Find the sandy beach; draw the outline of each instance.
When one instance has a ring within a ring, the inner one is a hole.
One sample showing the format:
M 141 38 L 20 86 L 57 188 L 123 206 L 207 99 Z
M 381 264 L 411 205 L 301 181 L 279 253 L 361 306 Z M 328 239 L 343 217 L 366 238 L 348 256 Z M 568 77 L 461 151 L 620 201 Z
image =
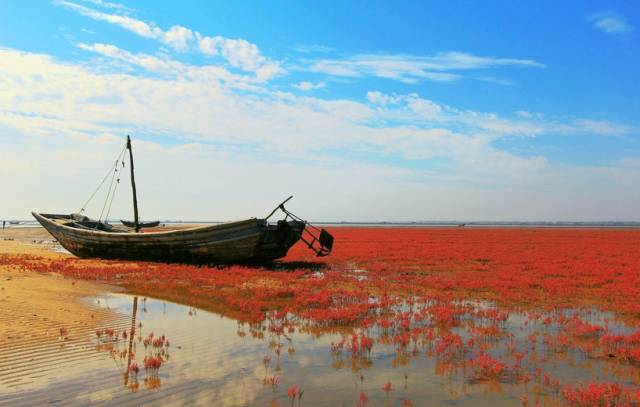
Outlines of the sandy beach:
M 0 235 L 0 255 L 5 259 L 0 267 L 0 309 L 2 310 L 0 320 L 0 348 L 5 349 L 13 344 L 27 340 L 33 342 L 59 340 L 61 330 L 68 333 L 62 336 L 70 338 L 75 330 L 87 330 L 102 323 L 108 317 L 104 312 L 98 313 L 80 300 L 84 297 L 92 296 L 106 290 L 113 291 L 113 287 L 107 287 L 91 282 L 68 279 L 54 273 L 40 274 L 23 269 L 6 260 L 11 257 L 26 256 L 35 256 L 45 259 L 61 259 L 69 255 L 54 252 L 55 245 L 49 235 L 41 228 L 14 228 L 4 230 Z
M 55 273 L 37 273 L 22 267 L 18 259 L 35 256 L 45 261 L 63 259 L 69 255 L 53 251 L 57 247 L 42 228 L 12 228 L 0 232 L 0 365 L 2 384 L 29 382 L 35 376 L 46 374 L 61 357 L 70 357 L 78 351 L 78 347 L 87 343 L 91 333 L 99 326 L 117 321 L 120 317 L 109 310 L 98 308 L 88 303 L 85 299 L 106 292 L 120 291 L 117 287 L 110 287 L 95 283 L 67 278 Z M 51 351 L 65 347 L 64 351 Z

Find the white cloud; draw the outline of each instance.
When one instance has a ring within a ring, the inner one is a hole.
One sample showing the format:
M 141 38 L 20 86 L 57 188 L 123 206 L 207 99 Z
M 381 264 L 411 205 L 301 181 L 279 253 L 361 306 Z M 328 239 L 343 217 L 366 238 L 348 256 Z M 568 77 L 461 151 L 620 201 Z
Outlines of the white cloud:
M 321 82 L 315 83 L 308 81 L 303 81 L 293 85 L 294 88 L 304 91 L 310 91 L 323 88 L 326 86 L 326 82 Z
M 515 118 L 501 116 L 493 113 L 461 110 L 426 99 L 422 98 L 415 93 L 405 95 L 391 94 L 386 94 L 379 91 L 369 91 L 366 96 L 369 102 L 377 106 L 378 120 L 400 121 L 417 125 L 432 127 L 437 125 L 455 128 L 470 134 L 482 134 L 484 138 L 493 140 L 508 136 L 523 136 L 528 137 L 546 134 L 556 135 L 571 134 L 584 134 L 604 136 L 622 136 L 630 133 L 634 130 L 631 126 L 623 125 L 604 120 L 597 120 L 580 118 L 562 121 L 551 118 L 546 118 L 542 113 L 533 113 L 521 110 L 515 112 Z
M 618 124 L 605 120 L 579 119 L 574 122 L 575 130 L 591 134 L 596 134 L 606 136 L 618 136 L 628 134 L 632 131 L 632 127 Z
M 398 118 L 402 120 L 422 121 L 431 120 L 436 120 L 443 122 L 444 117 L 443 111 L 446 107 L 438 104 L 430 100 L 421 98 L 415 93 L 407 94 L 409 95 L 387 94 L 377 91 L 371 91 L 367 93 L 367 100 L 371 103 L 388 109 L 386 113 L 393 119 Z
M 141 53 L 134 53 L 121 49 L 114 45 L 97 43 L 93 44 L 78 43 L 78 47 L 86 51 L 93 52 L 108 58 L 108 61 L 99 61 L 102 70 L 106 69 L 111 61 L 117 62 L 111 64 L 113 71 L 127 67 L 138 67 L 150 73 L 157 74 L 170 79 L 176 79 L 197 82 L 207 86 L 222 84 L 226 87 L 231 88 L 260 92 L 260 84 L 266 80 L 262 76 L 262 69 L 269 69 L 269 64 L 263 67 L 253 76 L 235 74 L 222 67 L 214 65 L 207 65 L 199 66 L 183 64 L 162 54 L 152 55 Z M 272 73 L 266 72 L 267 76 L 271 77 Z
M 286 72 L 280 65 L 279 63 L 270 63 L 261 65 L 255 72 L 256 79 L 261 82 L 265 82 L 277 76 L 285 74 Z
M 486 57 L 482 57 L 460 52 L 444 52 L 428 58 L 424 58 L 425 62 L 435 70 L 460 70 L 488 68 L 498 66 L 515 66 L 528 67 L 545 68 L 544 64 L 528 59 L 504 58 Z
M 256 71 L 260 67 L 267 63 L 267 59 L 260 52 L 257 46 L 243 39 L 230 39 L 219 36 L 211 37 L 203 36 L 197 33 L 196 37 L 198 44 L 198 48 L 203 54 L 211 56 L 220 55 L 227 59 L 230 64 L 235 67 L 239 67 L 247 71 Z
M 523 110 L 520 110 L 515 112 L 516 114 L 517 115 L 523 118 L 528 118 L 526 119 L 533 117 L 533 115 L 531 112 Z
M 97 20 L 117 25 L 142 37 L 159 41 L 177 51 L 184 52 L 189 50 L 196 51 L 208 56 L 222 56 L 232 67 L 255 73 L 257 78 L 261 81 L 266 81 L 285 72 L 279 62 L 270 60 L 262 55 L 256 45 L 243 39 L 230 39 L 219 36 L 211 37 L 204 36 L 198 32 L 179 25 L 175 25 L 165 31 L 152 22 L 146 22 L 126 15 L 106 13 L 64 0 L 56 0 L 53 4 L 59 4 L 84 16 Z
M 183 65 L 177 62 L 145 54 L 135 54 L 119 48 L 113 45 L 100 43 L 90 44 L 79 43 L 77 46 L 86 51 L 94 52 L 107 57 L 120 61 L 124 63 L 138 66 L 146 70 L 157 73 L 163 73 L 167 74 L 176 73 L 183 70 Z
M 206 54 L 204 55 L 214 56 L 218 55 L 218 47 L 219 39 L 216 37 L 202 37 L 198 32 L 196 35 L 198 43 L 198 47 L 201 53 Z
M 178 218 L 187 213 L 195 219 L 228 219 L 257 216 L 288 194 L 296 194 L 295 204 L 308 218 L 325 220 L 520 219 L 586 218 L 611 214 L 608 218 L 637 218 L 639 170 L 628 163 L 609 167 L 561 167 L 548 162 L 544 156 L 520 157 L 494 147 L 492 142 L 506 135 L 544 134 L 558 128 L 569 132 L 579 123 L 505 117 L 489 113 L 459 110 L 416 95 L 389 95 L 378 91 L 368 93 L 369 104 L 346 100 L 328 100 L 257 87 L 238 93 L 226 83 L 242 83 L 242 78 L 230 78 L 216 66 L 192 66 L 160 56 L 132 53 L 109 44 L 80 44 L 82 48 L 124 65 L 94 68 L 92 64 L 62 62 L 45 55 L 0 48 L 0 184 L 20 198 L 7 203 L 5 212 L 22 218 L 26 207 L 38 209 L 47 196 L 47 210 L 70 211 L 81 203 L 112 159 L 110 152 L 119 150 L 123 135 L 130 132 L 135 138 L 144 215 L 149 218 Z M 211 179 L 211 188 L 202 188 L 202 178 L 195 174 L 234 174 Z M 159 73 L 148 77 L 124 68 L 134 64 Z M 421 161 L 425 168 L 408 169 L 396 164 L 408 159 Z M 366 156 L 387 164 L 367 164 L 350 156 Z M 45 175 L 49 181 L 38 191 L 29 188 Z M 130 213 L 127 199 L 113 213 Z M 331 205 L 317 204 L 320 196 L 331 197 Z M 626 207 L 610 202 L 609 196 L 616 196 Z M 581 127 L 596 130 L 595 124 L 581 122 Z M 139 139 L 163 140 L 164 146 Z M 69 182 L 79 187 L 68 193 Z M 326 153 L 339 149 L 340 155 Z
M 335 49 L 331 47 L 323 45 L 315 44 L 300 44 L 293 47 L 293 51 L 294 50 L 301 53 L 309 53 L 307 54 L 316 53 L 328 53 L 334 51 Z
M 310 71 L 322 73 L 333 76 L 354 77 L 360 76 L 360 72 L 358 71 L 356 67 L 350 66 L 350 64 L 340 61 L 324 60 L 319 61 L 314 61 L 310 67 Z
M 243 39 L 230 39 L 219 36 L 212 37 L 204 36 L 196 32 L 195 36 L 198 50 L 202 53 L 209 56 L 222 56 L 228 61 L 230 65 L 248 71 L 254 72 L 260 80 L 266 81 L 276 76 L 286 73 L 279 62 L 272 61 L 262 55 L 257 46 Z
M 445 52 L 429 56 L 423 56 L 396 54 L 360 54 L 341 59 L 324 59 L 308 61 L 310 71 L 336 76 L 353 77 L 368 76 L 398 80 L 409 83 L 413 83 L 423 80 L 450 82 L 460 79 L 461 74 L 449 72 L 493 68 L 501 66 L 531 67 L 540 68 L 545 67 L 541 63 L 527 59 L 482 57 L 460 52 Z
M 494 77 L 490 76 L 482 76 L 477 78 L 478 80 L 486 82 L 493 83 L 505 86 L 510 86 L 514 84 L 512 80 L 501 78 Z
M 624 34 L 634 31 L 634 27 L 630 24 L 627 21 L 623 16 L 611 11 L 592 14 L 588 18 L 593 24 L 594 28 L 608 34 Z
M 395 95 L 388 95 L 383 93 L 379 91 L 369 91 L 366 95 L 369 102 L 380 105 L 397 104 L 404 99 Z
M 220 52 L 229 62 L 232 66 L 241 68 L 248 71 L 255 71 L 258 67 L 264 63 L 266 59 L 260 53 L 257 46 L 243 39 L 224 39 L 219 42 Z
M 429 100 L 424 99 L 416 97 L 411 97 L 413 98 L 409 98 L 407 104 L 410 109 L 417 114 L 426 119 L 431 119 L 440 116 L 443 110 L 441 106 Z
M 163 33 L 163 42 L 169 45 L 173 48 L 179 51 L 188 51 L 190 44 L 194 38 L 194 34 L 190 29 L 177 25 L 175 25 L 169 30 Z
M 425 80 L 444 82 L 458 81 L 462 76 L 457 71 L 495 68 L 500 66 L 533 67 L 540 68 L 545 66 L 541 63 L 528 59 L 483 57 L 461 52 L 443 52 L 430 56 L 423 56 L 395 54 L 360 54 L 340 59 L 325 59 L 306 61 L 307 69 L 313 72 L 342 77 L 358 77 L 369 76 L 396 80 L 407 83 L 415 83 Z M 224 58 L 231 67 L 254 73 L 260 81 L 266 81 L 286 73 L 280 62 L 271 60 L 262 55 L 257 45 L 241 38 L 233 39 L 220 36 L 206 36 L 181 25 L 175 25 L 165 31 L 152 22 L 146 22 L 118 12 L 106 13 L 65 0 L 55 0 L 54 4 L 59 4 L 84 16 L 117 25 L 142 37 L 156 40 L 180 52 L 195 51 L 207 56 Z M 299 52 L 329 52 L 329 47 L 314 45 L 295 47 Z M 501 84 L 510 84 L 509 80 L 486 76 L 478 79 Z
M 165 33 L 153 23 L 147 23 L 137 19 L 124 15 L 106 13 L 67 1 L 55 0 L 53 4 L 59 4 L 84 16 L 97 20 L 102 21 L 121 26 L 123 28 L 145 38 L 156 39 L 163 39 Z
M 109 2 L 101 0 L 80 0 L 86 3 L 89 3 L 100 7 L 108 9 L 113 9 L 117 10 L 121 12 L 133 12 L 134 10 L 122 4 L 118 3 Z

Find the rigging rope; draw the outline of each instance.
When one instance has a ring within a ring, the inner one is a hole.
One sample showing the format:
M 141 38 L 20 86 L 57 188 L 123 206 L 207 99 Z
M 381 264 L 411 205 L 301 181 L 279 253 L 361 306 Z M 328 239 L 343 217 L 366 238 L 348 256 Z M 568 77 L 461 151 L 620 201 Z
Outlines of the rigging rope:
M 114 180 L 118 171 L 118 165 L 122 160 L 122 164 L 124 168 L 124 153 L 126 150 L 126 145 L 125 148 L 117 158 L 116 162 L 112 168 L 114 168 L 112 178 L 109 187 L 108 193 L 105 199 L 102 210 L 100 216 L 96 225 L 96 229 L 103 218 L 103 214 L 108 202 L 109 202 L 109 208 L 105 217 L 105 223 L 110 211 L 117 187 L 120 181 L 120 177 L 117 177 L 117 181 L 114 185 Z M 111 194 L 111 200 L 108 199 Z
M 118 176 L 117 180 L 116 178 L 116 183 L 114 187 L 113 192 L 111 196 L 111 200 L 107 209 L 107 212 L 105 216 L 105 221 L 107 220 L 110 213 L 111 208 L 113 200 L 114 200 L 115 194 L 117 188 L 120 183 L 120 176 Z M 122 167 L 121 172 L 123 168 L 124 170 L 125 164 L 125 159 L 126 158 L 122 157 Z
M 109 202 L 109 196 L 111 195 L 112 191 L 113 184 L 117 171 L 117 166 L 119 162 L 119 160 L 117 160 L 114 166 L 115 167 L 109 187 L 108 191 L 102 210 L 98 219 L 98 223 L 96 224 L 96 228 L 100 222 L 101 222 L 103 214 L 108 202 Z M 115 194 L 115 186 L 113 189 L 113 194 Z
M 86 202 L 84 204 L 81 208 L 78 213 L 83 213 L 85 210 L 87 206 L 95 196 L 96 194 L 100 189 L 101 188 L 108 177 L 108 175 L 112 173 L 117 166 L 118 162 L 119 162 L 121 157 L 124 153 L 126 150 L 126 143 L 125 146 L 119 154 L 118 153 L 117 159 L 114 165 L 115 166 L 110 167 L 110 168 L 102 180 Z

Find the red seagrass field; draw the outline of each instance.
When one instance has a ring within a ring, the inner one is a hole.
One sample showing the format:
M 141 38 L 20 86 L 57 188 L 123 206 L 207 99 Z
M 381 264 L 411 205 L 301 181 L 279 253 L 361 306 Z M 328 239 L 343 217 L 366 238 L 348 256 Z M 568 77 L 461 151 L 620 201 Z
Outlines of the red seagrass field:
M 290 405 L 421 405 L 428 399 L 437 404 L 452 401 L 465 405 L 573 405 L 577 406 L 638 405 L 640 401 L 640 229 L 488 228 L 335 227 L 330 230 L 336 240 L 333 254 L 317 259 L 302 243 L 295 246 L 284 260 L 265 266 L 203 267 L 154 263 L 84 260 L 75 258 L 2 255 L 2 264 L 43 273 L 59 273 L 71 280 L 94 280 L 123 288 L 126 293 L 153 301 L 188 307 L 190 317 L 197 312 L 216 315 L 232 323 L 229 342 L 224 349 L 252 346 L 224 363 L 241 364 L 254 372 L 247 398 L 227 399 L 225 404 Z M 121 401 L 146 401 L 184 380 L 180 352 L 174 349 L 171 359 L 158 352 L 129 366 L 148 386 L 124 387 L 138 398 Z M 155 335 L 141 326 L 137 332 L 125 323 L 100 326 L 90 340 L 103 351 L 108 344 L 126 354 L 126 337 L 138 335 L 139 346 L 150 349 Z M 212 340 L 219 334 L 192 324 L 189 329 L 167 316 L 164 325 L 156 320 L 155 338 L 173 342 L 188 330 L 194 331 L 182 339 L 203 336 Z M 189 390 L 207 400 L 214 385 L 205 381 Z M 212 352 L 210 345 L 199 356 Z M 326 387 L 336 389 L 328 396 Z
M 52 0 L 36 2 L 0 1 L 0 407 L 44 406 L 399 407 L 640 407 L 640 4 L 640 0 L 516 1 L 424 1 Z

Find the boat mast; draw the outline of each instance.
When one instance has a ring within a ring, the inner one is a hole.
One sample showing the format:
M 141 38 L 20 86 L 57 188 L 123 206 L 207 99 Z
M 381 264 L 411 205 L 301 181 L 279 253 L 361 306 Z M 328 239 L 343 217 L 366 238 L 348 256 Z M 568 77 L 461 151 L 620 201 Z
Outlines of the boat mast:
M 140 228 L 139 225 L 138 212 L 137 199 L 135 182 L 134 175 L 134 165 L 132 152 L 131 141 L 129 135 L 127 135 L 127 144 L 126 146 L 129 151 L 130 158 L 130 162 L 131 182 L 133 193 L 134 218 L 135 232 L 139 232 Z
M 127 361 L 126 370 L 124 374 L 124 381 L 125 387 L 128 383 L 129 375 L 129 369 L 131 365 L 132 352 L 132 348 L 135 331 L 136 316 L 137 310 L 137 303 L 139 297 L 135 296 L 133 302 L 133 307 L 132 316 L 131 327 L 129 335 L 129 341 L 127 357 Z

